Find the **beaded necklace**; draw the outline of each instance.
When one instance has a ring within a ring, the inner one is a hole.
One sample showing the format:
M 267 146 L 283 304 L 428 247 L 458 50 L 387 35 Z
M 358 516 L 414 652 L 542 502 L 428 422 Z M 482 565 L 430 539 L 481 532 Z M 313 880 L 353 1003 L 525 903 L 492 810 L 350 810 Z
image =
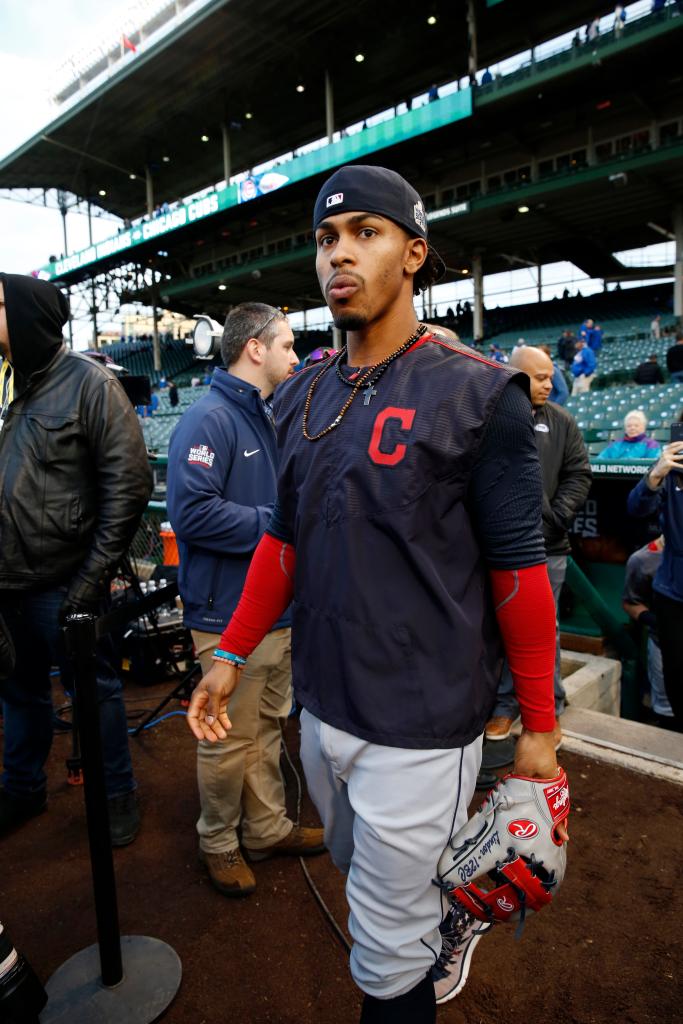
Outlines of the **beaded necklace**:
M 383 360 L 368 369 L 353 381 L 347 379 L 341 371 L 340 366 L 348 351 L 345 346 L 336 357 L 326 360 L 324 366 L 313 379 L 307 393 L 303 416 L 302 427 L 303 435 L 308 441 L 315 442 L 338 427 L 360 390 L 366 388 L 366 404 L 368 404 L 375 393 L 374 387 L 390 364 L 408 350 L 427 330 L 426 324 L 420 323 L 417 330 L 397 349 Z M 335 419 L 326 427 L 317 434 L 311 435 L 308 430 L 310 409 L 314 392 L 318 383 L 333 364 L 340 381 L 352 388 L 350 395 L 344 403 Z

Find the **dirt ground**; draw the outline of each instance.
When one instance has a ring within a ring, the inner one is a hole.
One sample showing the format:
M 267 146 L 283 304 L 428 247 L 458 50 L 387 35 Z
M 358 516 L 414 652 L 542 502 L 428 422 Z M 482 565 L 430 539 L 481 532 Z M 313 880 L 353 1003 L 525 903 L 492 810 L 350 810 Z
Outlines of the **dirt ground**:
M 681 1020 L 683 937 L 680 912 L 683 788 L 567 754 L 560 757 L 569 774 L 573 806 L 568 874 L 556 903 L 528 921 L 521 941 L 515 941 L 513 927 L 499 926 L 479 944 L 465 991 L 437 1012 L 441 1024 L 520 1024 L 556 1022 L 571 1024 L 671 1024 Z M 151 935 L 172 944 L 182 960 L 183 978 L 179 993 L 162 1019 L 169 1024 L 356 1024 L 361 999 L 349 976 L 346 955 L 307 887 L 298 861 L 281 858 L 256 865 L 258 892 L 243 901 L 225 899 L 212 888 L 198 863 L 195 824 L 198 808 L 194 768 L 194 743 L 181 717 L 172 717 L 131 742 L 144 815 L 142 831 L 134 844 L 115 853 L 121 933 Z M 67 786 L 64 762 L 70 751 L 70 737 L 56 735 L 49 767 L 49 809 L 0 843 L 0 918 L 43 980 L 73 954 L 96 940 L 82 789 Z M 308 861 L 312 878 L 337 921 L 347 930 L 343 880 L 326 855 Z M 126 688 L 130 711 L 152 706 L 167 688 Z M 298 722 L 292 718 L 287 727 L 287 747 L 296 753 Z M 305 800 L 301 823 L 316 824 L 315 812 Z M 285 765 L 292 810 L 296 802 L 296 787 Z

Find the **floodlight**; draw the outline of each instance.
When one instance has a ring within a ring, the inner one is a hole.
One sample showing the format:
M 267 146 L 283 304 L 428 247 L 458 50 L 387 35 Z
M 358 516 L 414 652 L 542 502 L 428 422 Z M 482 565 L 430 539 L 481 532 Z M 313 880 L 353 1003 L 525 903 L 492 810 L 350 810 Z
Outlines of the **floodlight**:
M 107 194 L 105 189 L 101 189 L 97 192 L 100 197 L 104 197 Z
M 135 180 L 137 179 L 137 175 L 133 173 L 130 173 L 129 175 L 129 179 L 131 180 Z
M 303 82 L 299 81 L 296 86 L 296 89 L 297 93 L 303 93 L 305 90 L 305 86 Z
M 529 206 L 525 205 L 520 205 L 517 209 L 519 214 L 525 214 L 529 212 L 530 210 Z
M 194 354 L 197 359 L 204 360 L 212 359 L 219 350 L 223 330 L 220 324 L 208 315 L 201 314 L 194 317 L 197 321 L 191 337 L 186 343 L 193 346 Z
M 162 158 L 162 162 L 167 163 L 171 162 L 170 161 L 170 156 L 166 155 L 163 155 Z
M 223 283 L 222 283 L 218 285 L 218 290 L 219 290 L 223 291 L 227 289 L 227 285 L 226 285 Z
M 365 57 L 363 53 L 357 53 L 355 56 L 355 60 L 357 63 L 361 63 L 364 61 Z
M 244 116 L 245 116 L 245 119 L 249 120 L 253 118 L 253 113 L 251 112 L 246 112 Z
M 432 26 L 436 24 L 437 20 L 437 19 L 434 15 L 430 15 L 427 19 L 427 21 L 428 25 Z
M 201 141 L 204 143 L 208 143 L 209 139 L 209 136 L 205 134 L 202 134 L 201 137 Z

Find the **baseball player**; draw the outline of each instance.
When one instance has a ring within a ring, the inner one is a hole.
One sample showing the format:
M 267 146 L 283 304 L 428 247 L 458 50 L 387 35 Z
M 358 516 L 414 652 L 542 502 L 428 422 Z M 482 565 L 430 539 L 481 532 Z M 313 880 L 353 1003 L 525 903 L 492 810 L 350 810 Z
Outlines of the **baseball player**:
M 276 395 L 275 412 L 281 456 L 277 503 L 267 531 L 254 554 L 240 602 L 214 654 L 215 664 L 195 690 L 187 718 L 195 737 L 216 742 L 229 730 L 228 699 L 238 684 L 240 668 L 285 606 L 293 599 L 293 675 L 295 695 L 301 706 L 301 754 L 309 790 L 324 823 L 326 844 L 337 866 L 347 873 L 352 976 L 364 994 L 361 1023 L 426 1024 L 436 1019 L 433 966 L 458 956 L 457 942 L 442 943 L 443 895 L 433 883 L 444 847 L 466 820 L 480 761 L 483 729 L 494 699 L 504 643 L 521 709 L 523 729 L 516 751 L 516 772 L 545 780 L 555 777 L 553 685 L 555 618 L 541 530 L 542 489 L 526 377 L 434 334 L 417 321 L 412 297 L 442 276 L 445 265 L 428 242 L 424 205 L 415 190 L 397 173 L 377 166 L 343 166 L 322 187 L 314 208 L 317 278 L 337 326 L 347 332 L 347 347 L 337 355 L 294 376 Z

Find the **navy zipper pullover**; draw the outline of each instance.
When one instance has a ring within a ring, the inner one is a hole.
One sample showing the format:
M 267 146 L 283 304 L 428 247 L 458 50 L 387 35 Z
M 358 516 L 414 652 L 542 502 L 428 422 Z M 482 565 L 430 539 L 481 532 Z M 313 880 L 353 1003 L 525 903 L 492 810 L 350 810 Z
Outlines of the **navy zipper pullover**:
M 214 373 L 209 393 L 191 406 L 182 417 L 170 440 L 167 482 L 168 514 L 177 538 L 180 557 L 179 588 L 184 606 L 184 625 L 200 631 L 221 633 L 239 601 L 252 554 L 268 523 L 276 496 L 278 455 L 275 432 L 258 389 L 219 367 Z M 277 629 L 290 625 L 289 610 L 273 627 Z

